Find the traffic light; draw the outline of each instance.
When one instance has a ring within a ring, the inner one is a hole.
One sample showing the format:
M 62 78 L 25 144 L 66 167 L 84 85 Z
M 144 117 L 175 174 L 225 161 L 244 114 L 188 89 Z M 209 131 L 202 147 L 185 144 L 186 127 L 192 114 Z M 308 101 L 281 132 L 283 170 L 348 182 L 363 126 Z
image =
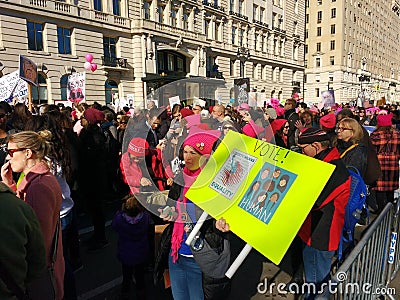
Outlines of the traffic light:
M 374 87 L 376 91 L 379 91 L 380 89 L 380 84 L 376 84 L 375 87 Z

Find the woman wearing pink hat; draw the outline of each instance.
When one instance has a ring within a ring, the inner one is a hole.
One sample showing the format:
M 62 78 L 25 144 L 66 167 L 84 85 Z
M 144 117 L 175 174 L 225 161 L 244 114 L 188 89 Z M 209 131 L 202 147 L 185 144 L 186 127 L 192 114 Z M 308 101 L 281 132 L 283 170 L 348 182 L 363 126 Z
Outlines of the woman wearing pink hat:
M 159 209 L 160 217 L 167 221 L 174 221 L 171 243 L 169 258 L 169 271 L 171 282 L 172 292 L 174 300 L 203 299 L 207 298 L 204 294 L 207 289 L 203 287 L 203 276 L 202 271 L 192 255 L 192 247 L 185 244 L 186 239 L 196 222 L 197 218 L 201 212 L 185 195 L 188 190 L 203 168 L 208 157 L 211 153 L 214 142 L 218 139 L 220 132 L 215 130 L 204 130 L 192 129 L 189 135 L 183 143 L 183 157 L 185 164 L 183 171 L 174 178 L 174 182 L 169 193 L 168 198 L 176 201 L 174 204 L 171 200 L 168 207 L 163 209 Z
M 392 125 L 392 114 L 386 115 L 377 115 L 377 127 L 370 135 L 371 140 L 376 149 L 378 160 L 379 160 L 382 172 L 382 176 L 377 181 L 377 185 L 372 189 L 376 191 L 376 198 L 378 206 L 378 211 L 383 209 L 387 202 L 394 202 L 394 190 L 399 189 L 399 170 L 400 148 L 400 133 Z
M 288 140 L 287 135 L 289 131 L 289 122 L 285 119 L 276 119 L 275 121 L 271 123 L 271 126 L 274 134 L 275 142 L 276 145 L 288 149 L 287 138 Z

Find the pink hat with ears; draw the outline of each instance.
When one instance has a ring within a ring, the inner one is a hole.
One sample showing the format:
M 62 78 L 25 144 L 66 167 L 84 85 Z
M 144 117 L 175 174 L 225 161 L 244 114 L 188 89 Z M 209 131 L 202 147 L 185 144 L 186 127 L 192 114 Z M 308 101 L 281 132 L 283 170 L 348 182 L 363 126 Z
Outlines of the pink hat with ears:
M 383 115 L 379 114 L 377 117 L 377 126 L 380 127 L 387 127 L 392 126 L 392 120 L 393 114 L 391 113 L 389 114 Z

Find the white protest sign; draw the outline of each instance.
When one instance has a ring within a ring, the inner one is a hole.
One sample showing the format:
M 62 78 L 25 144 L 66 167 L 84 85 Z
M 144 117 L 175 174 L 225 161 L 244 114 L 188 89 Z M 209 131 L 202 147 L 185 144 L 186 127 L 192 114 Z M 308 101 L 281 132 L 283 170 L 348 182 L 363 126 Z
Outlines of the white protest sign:
M 74 74 L 68 76 L 67 91 L 67 99 L 72 102 L 76 102 L 78 103 L 83 101 L 84 103 L 86 93 L 85 92 L 85 72 L 80 72 L 82 73 L 72 73 Z
M 200 98 L 195 97 L 193 101 L 193 106 L 198 105 L 202 107 L 203 109 L 206 105 L 206 101 L 204 100 L 198 99 Z
M 12 102 L 13 98 L 16 97 L 18 98 L 18 102 L 25 102 L 28 92 L 28 83 L 19 77 L 19 71 L 15 71 L 0 78 L 0 101 Z
M 180 97 L 178 96 L 173 96 L 175 97 L 170 97 L 169 99 L 169 103 L 171 108 L 176 104 L 180 104 Z

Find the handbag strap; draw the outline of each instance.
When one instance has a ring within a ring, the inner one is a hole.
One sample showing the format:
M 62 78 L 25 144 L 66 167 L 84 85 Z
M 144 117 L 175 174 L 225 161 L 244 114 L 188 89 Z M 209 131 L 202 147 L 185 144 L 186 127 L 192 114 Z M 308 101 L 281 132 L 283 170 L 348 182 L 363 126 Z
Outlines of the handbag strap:
M 19 285 L 16 282 L 9 272 L 3 264 L 1 260 L 0 263 L 0 277 L 10 291 L 15 294 L 16 297 L 20 300 L 29 300 L 29 298 Z
M 53 238 L 51 253 L 51 262 L 53 266 L 55 262 L 57 257 L 58 240 L 59 232 L 60 218 L 58 218 L 56 226 L 55 231 Z

